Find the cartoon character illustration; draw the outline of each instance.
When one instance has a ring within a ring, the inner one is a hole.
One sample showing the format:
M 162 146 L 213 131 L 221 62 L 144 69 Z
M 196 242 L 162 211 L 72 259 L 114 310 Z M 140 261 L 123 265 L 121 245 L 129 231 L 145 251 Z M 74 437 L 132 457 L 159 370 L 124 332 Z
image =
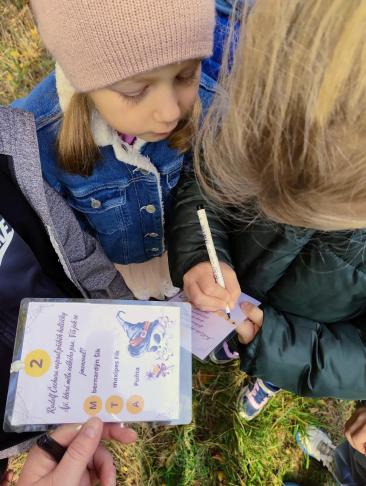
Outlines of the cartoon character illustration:
M 146 376 L 149 379 L 156 379 L 160 377 L 161 377 L 165 378 L 166 376 L 170 375 L 171 371 L 174 367 L 172 364 L 172 366 L 168 366 L 163 362 L 161 363 L 153 366 L 152 370 L 147 371 Z
M 132 357 L 140 357 L 146 352 L 160 353 L 166 346 L 165 340 L 166 338 L 166 324 L 160 319 L 156 319 L 153 321 L 146 321 L 134 323 L 130 323 L 124 319 L 125 311 L 119 311 L 116 317 L 123 330 L 125 331 L 129 339 L 128 351 Z

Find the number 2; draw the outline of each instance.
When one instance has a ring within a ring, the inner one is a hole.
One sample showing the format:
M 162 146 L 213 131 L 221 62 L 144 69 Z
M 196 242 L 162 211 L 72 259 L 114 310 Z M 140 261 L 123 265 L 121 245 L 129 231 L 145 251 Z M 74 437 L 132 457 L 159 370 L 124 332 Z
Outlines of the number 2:
M 32 359 L 30 362 L 30 367 L 32 368 L 36 365 L 37 367 L 41 369 L 43 366 L 43 359 L 40 359 L 38 362 L 36 359 Z
M 32 351 L 27 354 L 24 361 L 25 367 L 24 366 L 25 373 L 32 377 L 40 377 L 44 375 L 49 370 L 51 363 L 51 358 L 47 351 L 41 349 L 37 349 Z

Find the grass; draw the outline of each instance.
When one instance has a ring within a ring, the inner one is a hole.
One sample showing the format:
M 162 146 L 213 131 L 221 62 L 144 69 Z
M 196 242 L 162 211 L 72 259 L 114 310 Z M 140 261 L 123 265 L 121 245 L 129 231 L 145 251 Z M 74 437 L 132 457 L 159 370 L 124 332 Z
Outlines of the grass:
M 15 99 L 26 95 L 34 85 L 44 77 L 52 68 L 53 64 L 52 60 L 48 57 L 41 43 L 25 0 L 0 0 L 0 71 L 1 75 L 0 82 L 0 104 L 6 104 Z
M 118 472 L 118 484 L 132 486 L 234 486 L 281 485 L 284 479 L 297 481 L 303 486 L 317 486 L 333 484 L 330 476 L 314 461 L 308 461 L 296 445 L 294 437 L 297 431 L 303 431 L 308 424 L 319 425 L 330 433 L 336 442 L 340 442 L 344 422 L 349 416 L 353 407 L 352 403 L 333 400 L 313 400 L 300 398 L 288 393 L 282 393 L 275 397 L 260 417 L 251 423 L 242 423 L 235 410 L 235 401 L 242 381 L 245 377 L 239 370 L 237 364 L 223 367 L 194 363 L 194 397 L 193 401 L 194 419 L 191 425 L 183 427 L 154 427 L 146 425 L 136 426 L 140 438 L 136 445 L 127 447 L 116 443 L 109 443 L 108 446 L 114 456 Z M 0 104 L 5 104 L 28 93 L 30 89 L 52 69 L 53 64 L 41 44 L 25 0 L 0 0 Z M 11 466 L 18 474 L 25 459 L 25 455 L 14 458 Z
M 251 423 L 242 423 L 235 410 L 235 402 L 243 377 L 237 365 L 222 366 L 194 364 L 194 421 L 186 427 L 153 427 L 144 426 L 140 428 L 140 441 L 133 449 L 114 444 L 111 447 L 120 468 L 120 485 L 188 485 L 198 486 L 219 485 L 239 486 L 244 485 L 282 485 L 283 479 L 299 481 L 302 486 L 333 484 L 330 476 L 315 462 L 307 461 L 297 446 L 294 437 L 296 433 L 304 430 L 308 424 L 320 425 L 329 432 L 336 442 L 341 440 L 341 425 L 350 414 L 351 404 L 332 400 L 312 400 L 296 397 L 289 393 L 281 393 L 272 400 L 263 414 Z

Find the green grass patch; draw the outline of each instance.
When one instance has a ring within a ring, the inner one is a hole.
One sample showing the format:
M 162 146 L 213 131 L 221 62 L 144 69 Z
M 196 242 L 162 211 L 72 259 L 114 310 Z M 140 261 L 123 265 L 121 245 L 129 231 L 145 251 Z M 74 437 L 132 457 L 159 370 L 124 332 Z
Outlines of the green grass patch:
M 147 425 L 136 427 L 140 435 L 138 445 L 131 447 L 112 445 L 119 471 L 119 485 L 199 486 L 224 485 L 237 486 L 282 485 L 284 480 L 295 480 L 303 486 L 335 484 L 327 471 L 315 462 L 306 458 L 296 444 L 295 437 L 296 432 L 303 432 L 309 424 L 320 426 L 330 434 L 336 443 L 340 443 L 343 424 L 350 414 L 353 407 L 351 403 L 329 400 L 306 399 L 284 392 L 276 396 L 257 419 L 248 423 L 242 421 L 236 410 L 236 398 L 245 377 L 236 364 L 222 367 L 194 362 L 194 395 L 193 404 L 194 420 L 190 425 L 183 427 L 153 427 Z

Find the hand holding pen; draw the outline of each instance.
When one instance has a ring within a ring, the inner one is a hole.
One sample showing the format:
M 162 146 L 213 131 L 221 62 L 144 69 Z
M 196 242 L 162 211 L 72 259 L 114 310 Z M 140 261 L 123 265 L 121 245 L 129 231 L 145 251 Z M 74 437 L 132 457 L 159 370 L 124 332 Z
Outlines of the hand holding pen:
M 205 311 L 210 311 L 225 310 L 230 312 L 230 309 L 226 309 L 227 306 L 232 309 L 235 305 L 241 292 L 239 284 L 235 273 L 231 267 L 225 263 L 217 260 L 219 270 L 223 278 L 224 284 L 226 288 L 222 287 L 215 279 L 214 271 L 209 259 L 209 252 L 207 255 L 207 261 L 199 263 L 190 269 L 184 276 L 184 290 L 190 302 L 199 309 Z M 202 234 L 202 240 L 204 239 Z
M 197 208 L 197 213 L 201 227 L 201 228 L 212 269 L 216 283 L 221 287 L 225 289 L 225 283 L 217 255 L 212 236 L 207 217 L 204 207 L 200 205 Z M 225 312 L 230 320 L 230 308 L 227 302 L 225 305 Z

